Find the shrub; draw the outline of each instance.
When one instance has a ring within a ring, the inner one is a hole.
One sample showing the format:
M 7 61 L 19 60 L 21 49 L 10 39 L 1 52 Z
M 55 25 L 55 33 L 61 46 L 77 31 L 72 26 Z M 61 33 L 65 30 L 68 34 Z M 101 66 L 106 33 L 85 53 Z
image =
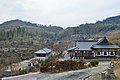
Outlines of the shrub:
M 91 62 L 90 60 L 90 65 L 92 66 L 96 66 L 100 63 L 96 60 L 92 60 Z
M 91 67 L 91 63 L 87 66 L 90 67 Z
M 84 61 L 81 57 L 79 61 L 80 62 L 84 62 Z
M 65 71 L 76 70 L 85 68 L 84 63 L 83 61 L 79 62 L 70 60 L 66 60 L 64 61 L 50 62 L 46 64 L 43 64 L 40 69 L 41 72 L 61 72 Z
M 24 69 L 25 70 L 20 70 L 19 73 L 20 75 L 25 74 L 27 74 L 28 71 Z
M 47 68 L 48 67 L 44 65 L 40 67 L 40 71 L 43 72 L 41 73 L 48 72 Z

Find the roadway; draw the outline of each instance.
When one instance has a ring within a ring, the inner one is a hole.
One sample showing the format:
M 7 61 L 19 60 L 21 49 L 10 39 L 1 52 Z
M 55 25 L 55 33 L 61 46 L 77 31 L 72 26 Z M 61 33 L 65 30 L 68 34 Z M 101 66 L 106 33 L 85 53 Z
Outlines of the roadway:
M 70 71 L 59 73 L 38 73 L 40 72 L 26 74 L 24 75 L 17 76 L 9 77 L 2 78 L 2 80 L 83 80 L 83 78 L 88 77 L 86 76 L 97 74 L 95 73 L 100 73 L 106 69 L 108 68 L 110 62 L 100 62 L 100 65 L 98 67 L 94 67 L 80 70 Z

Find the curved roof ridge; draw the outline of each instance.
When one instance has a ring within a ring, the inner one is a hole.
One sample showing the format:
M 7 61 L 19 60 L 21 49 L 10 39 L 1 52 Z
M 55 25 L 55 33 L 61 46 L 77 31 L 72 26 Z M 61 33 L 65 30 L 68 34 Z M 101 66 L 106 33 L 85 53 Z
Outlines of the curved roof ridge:
M 103 43 L 108 44 L 108 41 L 105 35 L 102 39 L 98 40 L 99 41 L 95 44 L 98 45 Z

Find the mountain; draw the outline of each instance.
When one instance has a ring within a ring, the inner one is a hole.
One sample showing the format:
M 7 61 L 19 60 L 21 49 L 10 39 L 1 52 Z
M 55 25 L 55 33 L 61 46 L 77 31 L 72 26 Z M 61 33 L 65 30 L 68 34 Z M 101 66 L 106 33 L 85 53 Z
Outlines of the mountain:
M 98 21 L 95 23 L 89 23 L 78 25 L 80 26 L 69 27 L 65 29 L 61 28 L 63 27 L 48 25 L 50 26 L 45 26 L 47 25 L 33 23 L 20 20 L 17 19 L 4 22 L 5 23 L 0 24 L 0 41 L 3 40 L 10 40 L 14 39 L 19 40 L 18 38 L 22 38 L 27 41 L 32 40 L 32 41 L 36 40 L 39 41 L 37 40 L 48 41 L 54 41 L 69 38 L 71 41 L 71 39 L 75 39 L 80 37 L 87 36 L 87 37 L 92 36 L 97 37 L 101 36 L 105 36 L 107 35 L 108 37 L 108 32 L 110 36 L 111 32 L 115 32 L 120 30 L 120 16 L 113 16 L 115 17 L 110 17 L 105 19 L 102 21 Z
M 107 18 L 102 21 L 99 21 L 95 23 L 100 23 L 113 24 L 120 24 L 120 16 L 115 16 Z
M 17 19 L 13 20 L 7 21 L 1 24 L 0 23 L 0 28 L 6 28 L 19 27 L 33 27 L 46 28 L 49 30 L 47 31 L 57 32 L 63 30 L 63 28 L 58 26 L 53 26 L 49 25 L 48 28 L 46 25 L 33 23 L 24 21 Z
M 53 26 L 49 25 L 48 28 L 46 25 L 33 23 L 24 21 L 17 19 L 13 20 L 7 21 L 1 24 L 0 25 L 0 40 L 6 40 L 15 38 L 17 39 L 19 37 L 23 37 L 25 40 L 26 36 L 29 37 L 36 39 L 38 39 L 38 37 L 41 39 L 50 40 L 54 40 L 59 39 L 55 36 L 58 36 L 60 31 L 61 33 L 64 29 L 61 27 L 57 26 Z
M 102 34 L 102 36 L 105 36 L 107 32 L 117 31 L 120 30 L 120 16 L 115 16 L 107 18 L 102 21 L 98 21 L 95 23 L 90 23 L 82 24 L 78 26 L 70 28 L 66 28 L 70 30 L 71 33 L 72 31 L 74 35 L 93 35 L 94 36 L 96 34 Z
M 41 26 L 43 25 L 38 25 L 34 23 L 24 21 L 17 19 L 16 19 L 14 20 L 7 21 L 1 24 L 0 23 L 0 28 L 7 28 L 19 26 L 33 26 L 31 27 L 35 26 L 33 27 Z

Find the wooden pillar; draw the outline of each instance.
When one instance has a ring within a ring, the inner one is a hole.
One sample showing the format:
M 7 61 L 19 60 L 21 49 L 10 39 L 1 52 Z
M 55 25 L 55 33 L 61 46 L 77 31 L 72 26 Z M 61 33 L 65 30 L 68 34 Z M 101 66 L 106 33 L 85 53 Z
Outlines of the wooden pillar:
M 81 57 L 83 57 L 83 50 L 82 52 L 81 55 L 82 53 Z
M 92 53 L 94 58 L 96 57 L 96 54 L 94 53 Z
M 102 57 L 103 52 L 102 48 L 101 50 L 101 54 L 100 54 Z
M 110 56 L 109 53 L 109 48 L 108 51 L 108 56 Z

